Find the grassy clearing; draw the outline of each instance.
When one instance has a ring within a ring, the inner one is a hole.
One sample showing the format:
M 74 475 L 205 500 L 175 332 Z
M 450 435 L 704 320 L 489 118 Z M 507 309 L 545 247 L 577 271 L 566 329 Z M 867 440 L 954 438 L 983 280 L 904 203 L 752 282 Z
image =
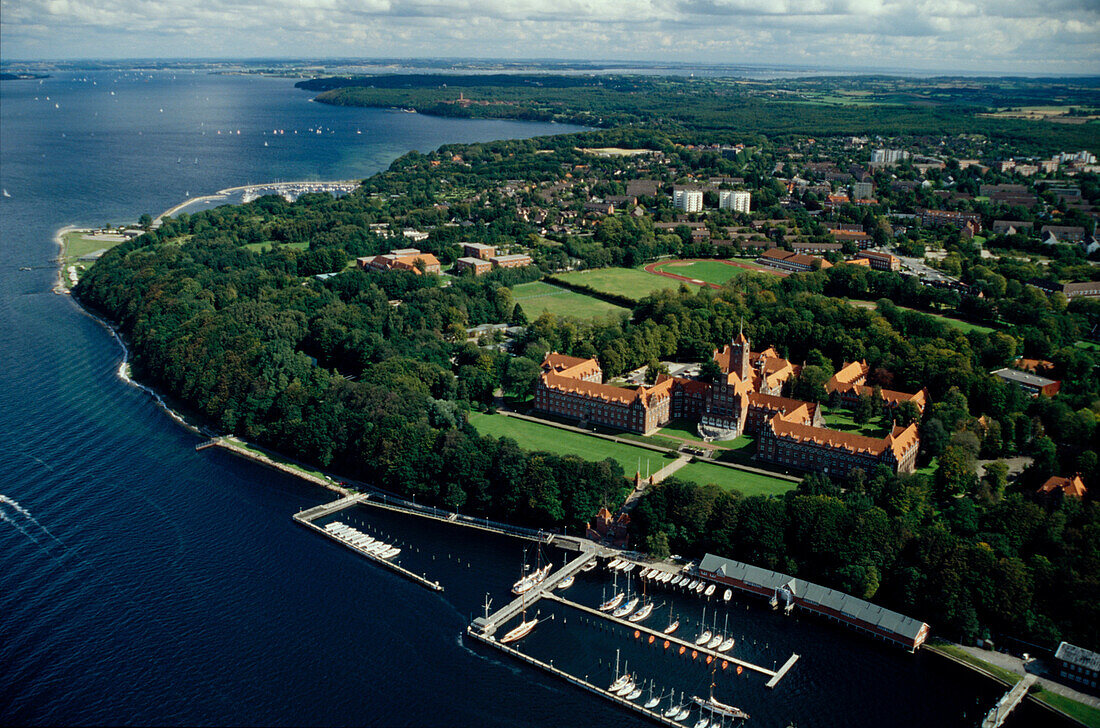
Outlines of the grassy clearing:
M 637 470 L 640 461 L 644 472 L 648 459 L 652 472 L 662 467 L 671 459 L 657 452 L 547 425 L 498 414 L 471 413 L 470 422 L 480 434 L 493 437 L 507 437 L 513 439 L 525 450 L 550 452 L 561 455 L 576 455 L 588 460 L 599 461 L 610 458 L 619 463 L 629 477 Z
M 945 323 L 966 333 L 973 331 L 977 331 L 985 333 L 991 333 L 996 329 L 986 326 L 980 325 L 938 314 L 929 314 L 944 321 Z
M 861 425 L 855 422 L 851 412 L 838 408 L 824 411 L 824 418 L 827 427 L 834 429 L 858 434 L 869 437 L 881 438 L 889 434 L 891 427 L 890 421 L 884 420 L 881 416 L 873 417 L 868 423 Z
M 62 243 L 62 250 L 60 255 L 64 272 L 61 279 L 67 287 L 72 285 L 68 270 L 69 266 L 75 266 L 78 277 L 82 276 L 93 264 L 95 260 L 79 260 L 84 256 L 108 250 L 126 241 L 121 235 L 93 236 L 86 230 L 65 232 L 61 237 Z
M 934 648 L 984 670 L 988 672 L 1009 685 L 1013 685 L 1020 680 L 1021 676 L 1011 671 L 992 664 L 978 658 L 956 645 L 947 643 L 936 643 Z
M 675 455 L 669 455 L 543 424 L 497 414 L 470 413 L 470 422 L 479 433 L 486 436 L 512 438 L 525 450 L 550 452 L 561 455 L 575 455 L 588 460 L 598 461 L 610 458 L 619 463 L 629 478 L 641 465 L 642 472 L 655 472 L 671 462 Z M 745 494 L 780 494 L 794 487 L 794 483 L 758 474 L 745 472 L 706 463 L 692 463 L 675 472 L 676 477 L 702 485 L 713 483 L 724 489 L 736 489 Z
M 627 297 L 636 301 L 655 291 L 679 288 L 680 283 L 674 280 L 649 274 L 639 269 L 615 268 L 607 268 L 565 273 L 557 276 L 563 280 L 576 285 L 585 285 L 602 292 Z
M 656 435 L 666 435 L 694 442 L 702 442 L 703 440 L 697 433 L 696 425 L 690 421 L 679 419 L 681 420 L 674 420 L 664 427 L 657 431 Z
M 268 242 L 254 243 L 247 244 L 243 246 L 253 252 L 260 253 L 271 251 L 274 243 L 269 241 Z M 281 243 L 280 246 L 301 251 L 309 250 L 309 242 L 296 242 L 292 243 Z
M 1034 695 L 1035 698 L 1069 715 L 1090 728 L 1100 728 L 1100 710 L 1045 689 Z
M 1075 346 L 1080 349 L 1092 352 L 1100 352 L 1100 345 L 1095 342 L 1086 341 L 1082 340 L 1075 341 Z
M 739 266 L 731 265 L 721 261 L 698 261 L 690 262 L 673 260 L 662 263 L 655 268 L 655 270 L 706 282 L 721 285 L 735 277 L 751 272 Z M 743 261 L 739 262 L 761 272 L 774 272 L 761 267 Z
M 694 482 L 701 485 L 713 483 L 724 490 L 736 490 L 747 496 L 754 495 L 780 495 L 794 488 L 796 484 L 793 482 L 704 462 L 692 462 L 675 472 L 673 477 Z
M 516 285 L 512 290 L 516 300 L 529 320 L 533 320 L 545 313 L 550 313 L 558 316 L 578 318 L 601 318 L 610 315 L 628 314 L 630 310 L 600 300 L 541 282 Z

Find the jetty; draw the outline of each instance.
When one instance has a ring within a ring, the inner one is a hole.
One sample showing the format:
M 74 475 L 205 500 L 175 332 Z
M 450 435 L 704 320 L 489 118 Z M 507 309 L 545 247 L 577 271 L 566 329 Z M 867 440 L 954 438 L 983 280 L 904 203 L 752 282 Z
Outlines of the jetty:
M 577 557 L 567 563 L 557 571 L 552 573 L 538 585 L 490 615 L 475 618 L 471 624 L 471 628 L 475 629 L 483 636 L 491 637 L 500 626 L 521 613 L 526 608 L 537 602 L 541 597 L 555 598 L 551 591 L 566 577 L 576 574 L 587 564 L 596 558 L 597 554 L 593 547 L 585 550 Z
M 316 524 L 316 520 L 336 513 L 361 501 L 362 496 L 353 495 L 297 513 L 293 517 L 296 522 L 348 548 L 382 566 L 433 591 L 440 592 L 444 590 L 442 585 L 437 581 L 430 580 L 425 576 L 417 574 L 388 559 L 384 559 L 364 549 L 351 544 Z
M 1031 685 L 1037 680 L 1037 676 L 1033 674 L 1028 674 L 1015 684 L 1011 688 L 986 715 L 981 724 L 981 728 L 999 728 L 1004 722 L 1012 711 L 1026 696 Z

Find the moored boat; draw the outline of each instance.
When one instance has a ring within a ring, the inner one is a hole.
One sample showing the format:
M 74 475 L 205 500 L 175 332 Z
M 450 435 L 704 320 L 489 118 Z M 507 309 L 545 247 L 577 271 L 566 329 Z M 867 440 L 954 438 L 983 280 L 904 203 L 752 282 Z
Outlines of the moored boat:
M 628 617 L 628 621 L 636 623 L 642 621 L 650 616 L 653 610 L 654 606 L 651 602 L 643 606 L 635 613 Z
M 719 702 L 711 696 L 710 698 L 702 698 L 697 696 L 693 696 L 693 701 L 704 709 L 709 711 L 714 714 L 724 717 L 729 717 L 735 719 L 747 719 L 750 717 L 748 713 L 734 706 Z
M 725 639 L 717 649 L 718 652 L 726 652 L 732 648 L 735 643 L 735 639 L 731 637 L 726 639 Z
M 611 570 L 617 570 L 622 562 L 617 557 L 608 563 L 608 568 Z
M 504 635 L 499 642 L 503 643 L 508 643 L 517 641 L 521 639 L 531 632 L 540 620 L 536 619 L 522 621 L 519 625 Z
M 597 608 L 601 611 L 611 611 L 620 605 L 625 598 L 625 594 L 620 592 L 606 601 Z
M 680 624 L 678 620 L 676 620 L 669 624 L 669 626 L 664 629 L 663 632 L 665 635 L 671 634 L 677 630 Z
M 703 593 L 704 590 L 706 586 L 703 582 L 699 582 L 697 586 L 695 588 L 696 593 L 699 594 Z
M 632 597 L 631 599 L 617 608 L 612 612 L 612 616 L 620 618 L 624 617 L 632 612 L 637 606 L 640 600 L 636 597 Z
M 713 650 L 719 646 L 723 640 L 722 635 L 715 635 L 707 642 L 706 647 L 708 649 Z
M 710 641 L 712 634 L 710 630 L 704 628 L 704 631 L 699 634 L 695 640 L 695 644 L 700 646 L 704 645 Z
M 709 597 L 713 595 L 716 589 L 716 585 L 711 584 L 705 589 L 704 596 Z
M 729 602 L 732 597 L 732 593 L 731 589 L 726 589 L 723 595 L 723 601 L 728 602 Z
M 574 576 L 570 575 L 561 581 L 556 587 L 559 590 L 565 590 L 572 586 L 575 580 Z

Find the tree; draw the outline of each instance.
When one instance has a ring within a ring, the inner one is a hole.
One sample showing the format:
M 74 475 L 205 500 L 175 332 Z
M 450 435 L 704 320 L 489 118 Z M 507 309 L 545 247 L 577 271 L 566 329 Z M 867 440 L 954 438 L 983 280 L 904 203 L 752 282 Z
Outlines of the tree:
M 668 534 L 663 531 L 649 535 L 646 541 L 647 552 L 653 557 L 659 559 L 665 559 L 671 554 L 669 543 Z
M 874 403 L 870 396 L 864 394 L 859 396 L 853 409 L 853 417 L 854 421 L 860 424 L 864 424 L 868 423 L 874 414 Z
M 144 213 L 139 217 L 138 226 L 147 231 L 151 229 L 153 224 L 153 219 L 150 214 Z
M 972 457 L 965 446 L 953 444 L 946 447 L 939 458 L 936 474 L 936 485 L 941 498 L 945 499 L 971 492 L 975 484 L 975 475 Z
M 525 397 L 532 392 L 541 372 L 539 365 L 525 357 L 519 357 L 509 360 L 507 365 L 502 383 L 505 392 L 521 398 Z

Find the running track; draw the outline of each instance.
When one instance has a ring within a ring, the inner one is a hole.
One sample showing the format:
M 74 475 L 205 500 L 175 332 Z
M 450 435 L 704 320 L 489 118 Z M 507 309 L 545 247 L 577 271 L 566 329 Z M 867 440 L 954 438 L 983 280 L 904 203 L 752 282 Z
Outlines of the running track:
M 666 260 L 648 264 L 643 268 L 646 272 L 697 285 L 701 285 L 716 289 L 721 289 L 722 285 L 706 282 L 700 283 L 695 279 L 658 269 L 658 267 L 674 263 L 716 262 L 752 271 L 772 274 L 786 277 L 787 272 L 767 270 L 734 261 L 714 259 L 679 259 L 677 260 Z

